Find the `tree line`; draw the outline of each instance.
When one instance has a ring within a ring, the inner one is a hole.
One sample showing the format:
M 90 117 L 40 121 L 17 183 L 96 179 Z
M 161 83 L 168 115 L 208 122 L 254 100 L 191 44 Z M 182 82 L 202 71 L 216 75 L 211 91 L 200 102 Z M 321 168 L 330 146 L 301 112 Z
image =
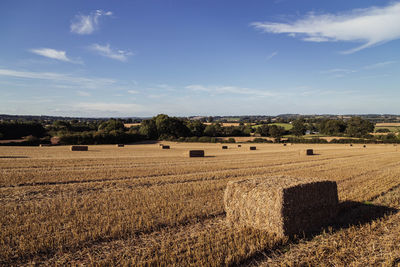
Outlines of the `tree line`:
M 288 130 L 278 125 L 263 121 L 256 121 L 257 125 L 253 125 L 241 123 L 237 126 L 224 127 L 221 123 L 217 122 L 206 124 L 199 120 L 194 120 L 172 117 L 164 114 L 160 114 L 150 119 L 142 120 L 141 124 L 127 129 L 124 125 L 124 121 L 120 119 L 112 119 L 101 121 L 58 120 L 48 124 L 42 122 L 6 121 L 0 122 L 0 139 L 16 139 L 28 136 L 35 142 L 50 142 L 50 137 L 58 137 L 61 144 L 95 144 L 126 143 L 147 140 L 166 140 L 212 142 L 220 141 L 219 137 L 248 136 L 253 135 L 261 137 L 271 137 L 279 142 L 284 135 L 291 135 L 292 141 L 299 140 L 306 132 L 332 136 L 340 136 L 360 138 L 373 138 L 368 134 L 374 131 L 374 124 L 360 117 L 353 117 L 347 120 L 333 119 L 307 120 L 299 118 L 291 122 L 292 128 Z M 379 137 L 384 141 L 398 139 L 392 133 L 387 136 Z

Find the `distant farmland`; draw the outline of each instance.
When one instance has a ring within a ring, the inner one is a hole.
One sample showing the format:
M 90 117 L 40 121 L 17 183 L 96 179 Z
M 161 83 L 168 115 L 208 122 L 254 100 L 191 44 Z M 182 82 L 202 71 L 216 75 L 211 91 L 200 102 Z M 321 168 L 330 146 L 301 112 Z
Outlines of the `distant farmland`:
M 162 142 L 172 148 L 168 150 L 160 149 L 158 144 L 144 145 L 126 145 L 122 149 L 113 145 L 89 146 L 89 151 L 70 151 L 67 146 L 47 147 L 0 147 L 0 225 L 0 265 L 40 264 L 45 265 L 167 265 L 188 266 L 211 265 L 216 266 L 246 264 L 271 266 L 292 265 L 305 265 L 362 266 L 379 265 L 394 266 L 400 260 L 400 215 L 397 211 L 400 207 L 400 153 L 394 145 L 369 145 L 365 148 L 361 145 L 305 145 L 257 144 L 257 150 L 249 151 L 250 144 L 242 144 L 241 149 L 232 143 L 224 150 L 217 144 L 184 143 Z M 330 228 L 311 236 L 279 239 L 265 232 L 248 228 L 231 228 L 226 225 L 223 197 L 227 182 L 257 177 L 264 177 L 283 175 L 299 177 L 314 177 L 337 181 L 341 211 L 335 224 Z M 183 154 L 190 149 L 205 149 L 205 158 L 189 158 Z M 303 153 L 306 148 L 314 149 L 315 156 L 307 156 Z

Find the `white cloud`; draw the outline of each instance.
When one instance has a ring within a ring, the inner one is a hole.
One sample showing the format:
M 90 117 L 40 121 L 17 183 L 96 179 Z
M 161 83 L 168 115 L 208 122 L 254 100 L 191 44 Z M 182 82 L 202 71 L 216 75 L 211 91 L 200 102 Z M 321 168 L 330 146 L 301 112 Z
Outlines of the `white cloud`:
M 278 52 L 276 51 L 267 56 L 266 61 L 269 61 L 270 60 L 278 54 Z
M 360 46 L 342 53 L 352 53 L 376 45 L 395 40 L 400 38 L 400 3 L 396 2 L 386 7 L 373 7 L 362 9 L 356 9 L 344 14 L 328 14 L 316 15 L 311 13 L 303 18 L 291 23 L 263 22 L 255 22 L 250 24 L 258 29 L 271 33 L 286 33 L 293 37 L 300 37 L 303 41 L 318 42 L 338 41 L 351 42 L 360 42 L 364 43 Z
M 129 51 L 119 50 L 113 50 L 111 49 L 109 44 L 103 46 L 103 45 L 98 44 L 94 44 L 89 47 L 89 48 L 94 51 L 103 56 L 121 61 L 126 61 L 128 57 L 129 56 L 133 55 L 133 53 Z
M 31 52 L 45 57 L 62 61 L 67 62 L 73 63 L 82 64 L 82 62 L 77 60 L 73 60 L 67 57 L 66 52 L 67 51 L 62 51 L 49 48 L 40 48 L 38 49 L 32 49 L 30 50 Z
M 135 104 L 116 103 L 96 102 L 82 102 L 73 105 L 74 108 L 87 112 L 101 112 L 105 113 L 110 112 L 112 113 L 131 114 L 138 112 L 143 111 L 143 107 L 141 105 Z
M 189 85 L 184 88 L 194 91 L 200 91 L 212 93 L 217 94 L 237 94 L 244 95 L 261 96 L 265 97 L 270 96 L 276 96 L 277 94 L 268 91 L 258 90 L 247 88 L 238 87 L 232 86 L 213 86 L 193 85 Z
M 94 31 L 98 29 L 99 22 L 99 18 L 103 16 L 111 16 L 113 12 L 109 11 L 97 10 L 92 12 L 88 15 L 84 15 L 80 14 L 75 16 L 75 17 L 72 21 L 70 27 L 71 32 L 83 35 L 86 34 L 90 34 L 94 32 Z
M 128 90 L 127 92 L 131 94 L 138 94 L 139 92 L 140 91 L 132 90 Z
M 362 67 L 367 70 L 380 68 L 396 63 L 396 61 L 384 61 L 386 62 L 381 62 L 370 65 L 369 65 Z
M 115 84 L 116 82 L 115 80 L 103 78 L 90 78 L 71 75 L 67 74 L 48 72 L 39 72 L 19 71 L 8 69 L 0 69 L 0 76 L 28 79 L 33 79 L 46 80 L 51 81 L 57 83 L 64 83 L 57 86 L 77 85 L 82 86 L 88 88 L 93 88 L 110 86 Z
M 77 91 L 77 94 L 80 96 L 88 97 L 92 95 L 88 92 L 84 91 Z

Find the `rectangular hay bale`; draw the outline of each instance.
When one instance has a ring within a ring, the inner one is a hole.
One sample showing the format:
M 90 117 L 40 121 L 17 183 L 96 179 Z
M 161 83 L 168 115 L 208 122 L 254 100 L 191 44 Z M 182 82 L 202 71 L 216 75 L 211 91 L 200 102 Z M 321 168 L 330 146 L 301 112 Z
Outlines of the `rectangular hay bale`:
M 242 145 L 238 145 L 239 149 L 241 146 Z
M 314 149 L 307 149 L 306 151 L 306 155 L 314 155 L 313 150 Z
M 307 232 L 318 231 L 323 226 L 331 222 L 338 212 L 338 198 L 336 182 L 330 181 L 319 181 L 315 179 L 311 179 L 284 177 L 267 177 L 238 181 L 232 181 L 228 182 L 224 197 L 224 202 L 227 221 L 231 226 L 250 227 L 263 230 L 281 237 Z
M 256 147 L 254 146 L 250 146 L 250 148 L 248 149 L 252 150 L 256 150 Z
M 117 144 L 116 147 L 124 147 L 124 144 Z
M 222 149 L 228 149 L 228 146 L 222 146 Z
M 78 145 L 72 145 L 70 148 L 71 151 L 88 151 L 88 146 Z
M 204 157 L 204 150 L 190 150 L 189 153 L 189 157 Z
M 170 146 L 168 145 L 162 145 L 161 148 L 164 149 L 170 149 Z

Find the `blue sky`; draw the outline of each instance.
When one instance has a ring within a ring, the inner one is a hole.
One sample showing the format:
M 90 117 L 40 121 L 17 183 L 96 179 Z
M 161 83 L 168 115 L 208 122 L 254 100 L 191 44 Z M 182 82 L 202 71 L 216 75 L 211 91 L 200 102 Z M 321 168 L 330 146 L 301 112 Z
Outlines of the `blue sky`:
M 210 115 L 274 115 L 283 113 L 322 114 L 400 113 L 398 106 L 400 77 L 400 1 L 356 0 L 352 1 L 280 0 L 224 1 L 207 0 L 77 1 L 33 1 L 5 0 L 0 2 L 0 113 L 9 114 L 80 116 L 90 117 L 149 116 L 164 113 L 175 116 Z

